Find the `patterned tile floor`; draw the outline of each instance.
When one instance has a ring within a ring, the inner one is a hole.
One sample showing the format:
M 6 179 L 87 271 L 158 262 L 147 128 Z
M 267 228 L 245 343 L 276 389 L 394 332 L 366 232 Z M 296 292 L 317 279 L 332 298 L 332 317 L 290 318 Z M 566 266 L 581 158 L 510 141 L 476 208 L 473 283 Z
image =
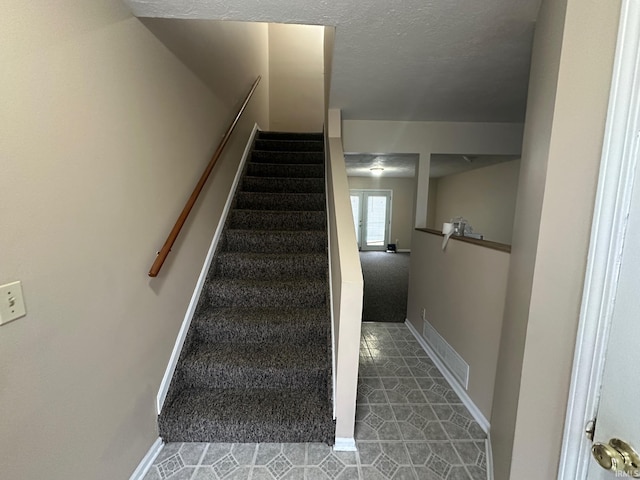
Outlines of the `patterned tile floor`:
M 144 480 L 326 480 L 330 479 L 343 480 L 359 479 L 370 480 L 487 480 L 485 442 L 486 436 L 405 325 L 394 323 L 364 323 L 360 352 L 360 363 L 356 423 L 356 440 L 359 452 L 335 452 L 325 444 L 240 444 L 170 443 L 165 445 Z

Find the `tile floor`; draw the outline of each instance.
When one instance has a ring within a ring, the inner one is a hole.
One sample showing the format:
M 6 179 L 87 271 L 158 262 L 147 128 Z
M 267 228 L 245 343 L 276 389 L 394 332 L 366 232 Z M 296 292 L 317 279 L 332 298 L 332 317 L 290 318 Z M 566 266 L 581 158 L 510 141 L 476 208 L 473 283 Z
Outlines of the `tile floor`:
M 356 424 L 356 440 L 359 452 L 334 452 L 325 444 L 240 444 L 170 443 L 165 445 L 144 480 L 325 480 L 329 479 L 344 480 L 358 479 L 371 480 L 487 480 L 485 442 L 486 436 L 405 325 L 388 323 L 364 323 L 360 352 L 360 362 Z

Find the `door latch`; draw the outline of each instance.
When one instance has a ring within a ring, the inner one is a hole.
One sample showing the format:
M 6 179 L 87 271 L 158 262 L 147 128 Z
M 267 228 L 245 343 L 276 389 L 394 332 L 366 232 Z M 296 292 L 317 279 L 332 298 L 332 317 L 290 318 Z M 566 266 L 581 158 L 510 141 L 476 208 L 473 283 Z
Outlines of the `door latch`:
M 588 422 L 585 429 L 585 433 L 587 437 L 590 441 L 593 441 L 594 439 L 596 424 L 596 419 L 593 419 Z

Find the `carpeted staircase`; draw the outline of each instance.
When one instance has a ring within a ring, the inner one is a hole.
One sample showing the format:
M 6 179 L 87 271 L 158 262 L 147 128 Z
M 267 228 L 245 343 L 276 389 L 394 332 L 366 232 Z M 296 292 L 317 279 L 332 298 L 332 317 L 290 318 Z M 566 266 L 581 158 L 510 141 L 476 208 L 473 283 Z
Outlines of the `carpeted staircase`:
M 239 186 L 181 354 L 159 421 L 160 435 L 167 442 L 323 442 L 332 444 L 334 437 L 331 396 L 331 360 L 326 216 L 323 142 L 322 134 L 293 134 L 259 131 Z

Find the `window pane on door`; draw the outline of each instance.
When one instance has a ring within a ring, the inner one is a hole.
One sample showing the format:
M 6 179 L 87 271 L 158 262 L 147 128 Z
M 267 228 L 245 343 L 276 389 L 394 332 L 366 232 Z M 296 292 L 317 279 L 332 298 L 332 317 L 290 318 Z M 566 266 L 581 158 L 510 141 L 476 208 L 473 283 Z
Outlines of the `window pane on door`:
M 387 196 L 379 196 L 369 195 L 367 198 L 366 246 L 383 246 L 385 243 L 385 229 L 387 221 Z
M 352 211 L 353 218 L 356 235 L 356 240 L 359 246 L 360 242 L 360 237 L 359 239 L 360 233 L 359 222 L 360 200 L 360 196 L 356 195 L 351 195 L 350 197 L 351 201 Z

